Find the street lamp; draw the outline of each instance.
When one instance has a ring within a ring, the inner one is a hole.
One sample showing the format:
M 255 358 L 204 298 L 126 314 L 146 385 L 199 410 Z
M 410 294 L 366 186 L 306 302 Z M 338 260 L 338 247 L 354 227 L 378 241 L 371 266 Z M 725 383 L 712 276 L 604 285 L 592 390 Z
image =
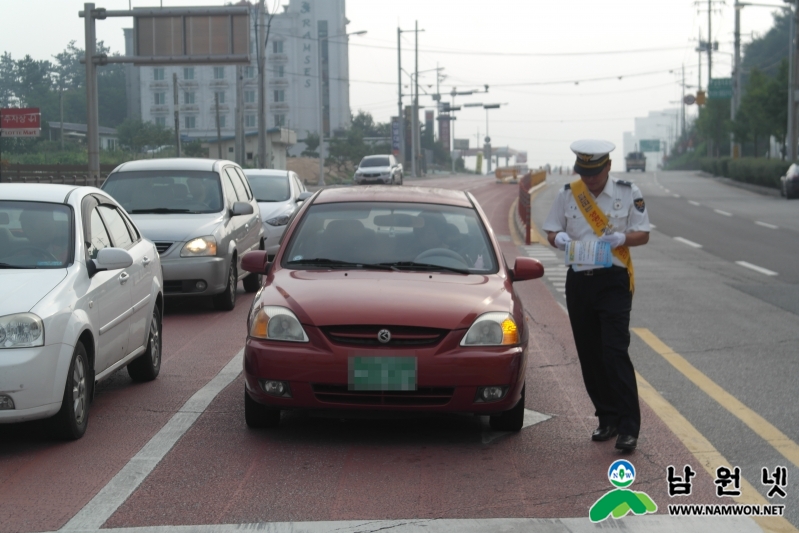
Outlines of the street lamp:
M 323 93 L 322 51 L 322 42 L 327 41 L 332 38 L 345 37 L 353 35 L 362 35 L 368 32 L 365 30 L 354 32 L 346 33 L 330 36 L 319 37 L 318 42 L 318 87 L 319 119 L 319 173 L 318 186 L 325 186 L 324 173 L 324 116 Z
M 501 104 L 497 103 L 495 104 L 485 104 L 482 106 L 486 111 L 486 134 L 484 148 L 485 155 L 487 162 L 487 171 L 490 175 L 492 168 L 492 163 L 491 140 L 489 134 L 489 109 L 495 109 L 500 108 L 501 105 L 508 105 L 506 104 Z

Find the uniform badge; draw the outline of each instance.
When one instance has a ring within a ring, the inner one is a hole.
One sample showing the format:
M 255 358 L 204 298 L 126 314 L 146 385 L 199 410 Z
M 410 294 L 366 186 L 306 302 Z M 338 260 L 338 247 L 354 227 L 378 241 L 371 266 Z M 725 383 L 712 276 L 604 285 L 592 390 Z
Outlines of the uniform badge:
M 634 200 L 634 205 L 637 210 L 642 213 L 645 211 L 645 202 L 643 198 L 639 198 Z
M 617 199 L 614 203 L 613 206 L 614 210 L 618 210 L 621 209 L 622 204 L 620 200 Z

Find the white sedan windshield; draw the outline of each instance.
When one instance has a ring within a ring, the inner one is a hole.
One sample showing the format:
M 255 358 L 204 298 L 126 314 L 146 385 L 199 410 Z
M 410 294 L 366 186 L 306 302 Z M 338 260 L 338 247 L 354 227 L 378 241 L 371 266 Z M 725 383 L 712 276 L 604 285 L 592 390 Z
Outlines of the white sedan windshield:
M 66 205 L 40 202 L 6 201 L 0 200 L 0 268 L 21 268 L 30 269 L 53 268 L 63 268 L 72 261 L 73 252 L 72 233 L 72 209 Z

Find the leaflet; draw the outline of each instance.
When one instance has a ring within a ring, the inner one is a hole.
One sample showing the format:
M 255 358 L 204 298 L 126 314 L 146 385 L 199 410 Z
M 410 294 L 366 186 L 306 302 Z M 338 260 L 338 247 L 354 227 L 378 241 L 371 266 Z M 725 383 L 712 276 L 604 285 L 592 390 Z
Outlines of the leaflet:
M 612 253 L 610 243 L 596 240 L 589 241 L 570 241 L 567 246 L 565 252 L 565 265 L 570 266 L 575 270 L 582 270 L 594 268 L 607 268 L 612 266 Z

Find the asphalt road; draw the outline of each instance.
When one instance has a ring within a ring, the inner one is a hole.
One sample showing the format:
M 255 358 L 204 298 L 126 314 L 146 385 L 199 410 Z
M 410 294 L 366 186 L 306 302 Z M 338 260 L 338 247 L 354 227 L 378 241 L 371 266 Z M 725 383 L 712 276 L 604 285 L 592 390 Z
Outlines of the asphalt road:
M 251 296 L 241 293 L 236 309 L 226 314 L 192 302 L 169 302 L 164 320 L 164 349 L 161 376 L 150 384 L 133 384 L 123 370 L 98 388 L 86 436 L 77 443 L 50 442 L 41 423 L 0 426 L 0 533 L 43 531 L 114 531 L 158 533 L 176 531 L 232 531 L 256 527 L 278 532 L 367 531 L 594 531 L 587 517 L 589 507 L 608 490 L 607 467 L 620 456 L 611 443 L 594 443 L 588 439 L 597 422 L 583 386 L 562 296 L 562 260 L 552 248 L 538 244 L 523 246 L 510 220 L 519 187 L 476 176 L 440 176 L 406 182 L 406 186 L 423 185 L 470 190 L 488 216 L 508 262 L 522 255 L 538 257 L 546 264 L 547 278 L 517 284 L 531 330 L 527 374 L 526 427 L 516 435 L 491 432 L 484 418 L 463 416 L 362 419 L 288 412 L 277 431 L 251 431 L 244 425 L 240 352 L 246 335 L 244 322 Z M 631 354 L 641 377 L 643 427 L 638 451 L 627 457 L 638 469 L 633 490 L 646 492 L 658 505 L 658 514 L 607 521 L 599 527 L 621 527 L 628 531 L 758 531 L 764 523 L 770 531 L 797 531 L 797 466 L 790 462 L 797 436 L 796 376 L 797 315 L 742 290 L 738 286 L 787 286 L 781 264 L 778 276 L 768 276 L 674 239 L 662 214 L 673 176 L 644 174 L 635 178 L 642 184 L 656 229 L 649 245 L 633 252 L 637 277 Z M 736 503 L 716 496 L 711 467 L 739 465 L 750 484 L 740 502 L 785 503 L 788 522 L 729 517 L 669 518 L 667 503 Z M 766 502 L 759 469 L 780 464 L 788 466 L 788 499 Z M 687 465 L 697 471 L 692 494 L 674 499 L 667 495 L 666 467 Z M 543 220 L 557 186 L 567 177 L 552 176 L 533 202 L 534 219 Z M 784 433 L 782 442 L 758 420 L 746 415 L 749 426 L 727 409 L 737 400 Z M 695 187 L 708 187 L 698 202 L 710 202 L 716 183 L 675 174 L 685 196 Z M 759 197 L 727 200 L 765 211 Z M 730 400 L 697 378 L 698 371 L 734 399 Z M 681 372 L 674 363 L 676 353 L 694 366 Z M 788 228 L 789 213 L 783 219 L 757 219 Z M 703 240 L 703 235 L 685 233 L 684 238 Z

